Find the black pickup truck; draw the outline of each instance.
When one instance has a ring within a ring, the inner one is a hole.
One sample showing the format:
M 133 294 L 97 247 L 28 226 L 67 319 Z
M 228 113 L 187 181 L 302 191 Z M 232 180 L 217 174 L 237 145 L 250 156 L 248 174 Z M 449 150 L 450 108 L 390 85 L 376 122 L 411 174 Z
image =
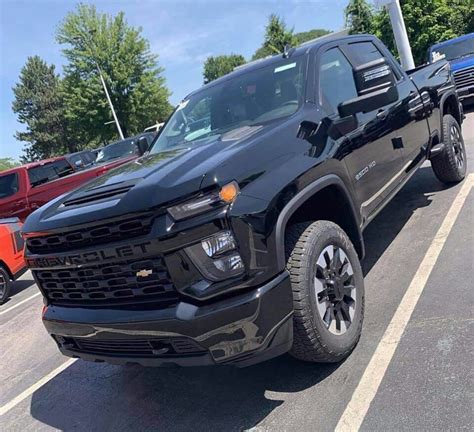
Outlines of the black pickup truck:
M 350 353 L 360 337 L 364 312 L 364 281 L 359 261 L 364 255 L 363 230 L 425 161 L 430 158 L 435 175 L 444 183 L 460 182 L 466 173 L 466 155 L 460 126 L 464 118 L 448 63 L 440 61 L 406 74 L 378 38 L 366 36 L 326 36 L 273 57 L 248 64 L 190 94 L 180 103 L 145 155 L 44 206 L 29 216 L 25 224 L 26 258 L 45 300 L 43 321 L 62 353 L 68 356 L 120 364 L 137 363 L 148 366 L 233 364 L 245 366 L 288 352 L 305 361 L 338 362 Z

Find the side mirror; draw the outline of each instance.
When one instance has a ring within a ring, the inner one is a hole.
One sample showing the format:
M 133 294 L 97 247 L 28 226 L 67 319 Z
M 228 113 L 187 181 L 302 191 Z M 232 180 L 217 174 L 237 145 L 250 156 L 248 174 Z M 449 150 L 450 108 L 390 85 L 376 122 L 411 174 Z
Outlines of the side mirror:
M 362 96 L 391 86 L 395 86 L 396 82 L 396 78 L 391 67 L 385 58 L 382 58 L 366 63 L 354 68 L 354 78 L 358 96 Z
M 354 78 L 357 91 L 358 97 L 341 103 L 338 107 L 339 116 L 343 117 L 353 115 L 360 112 L 369 112 L 375 110 L 398 100 L 398 91 L 396 85 L 396 79 L 392 69 L 385 58 L 381 58 L 374 61 L 366 63 L 354 68 Z
M 147 140 L 145 136 L 140 136 L 137 142 L 138 152 L 141 157 L 148 149 L 149 145 Z
M 364 113 L 372 111 L 397 101 L 398 99 L 398 90 L 394 85 L 386 88 L 340 103 L 338 109 L 339 116 L 342 118 L 362 112 Z

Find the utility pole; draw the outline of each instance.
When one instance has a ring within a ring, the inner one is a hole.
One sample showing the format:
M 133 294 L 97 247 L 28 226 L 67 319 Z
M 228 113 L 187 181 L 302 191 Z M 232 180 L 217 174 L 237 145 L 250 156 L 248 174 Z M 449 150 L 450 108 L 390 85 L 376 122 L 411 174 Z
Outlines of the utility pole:
M 395 39 L 402 66 L 404 70 L 409 70 L 415 67 L 412 53 L 403 17 L 400 5 L 399 0 L 378 0 L 378 5 L 387 7 Z
M 102 85 L 113 116 L 119 135 L 122 140 L 124 139 L 124 136 L 119 122 L 110 96 L 104 79 L 102 73 L 101 69 L 98 63 L 94 57 L 93 60 L 97 68 Z M 86 41 L 81 37 L 76 37 L 78 38 L 73 38 L 80 41 L 84 43 L 84 45 Z M 91 52 L 93 51 L 91 46 L 89 45 Z M 95 32 L 91 32 L 92 35 Z

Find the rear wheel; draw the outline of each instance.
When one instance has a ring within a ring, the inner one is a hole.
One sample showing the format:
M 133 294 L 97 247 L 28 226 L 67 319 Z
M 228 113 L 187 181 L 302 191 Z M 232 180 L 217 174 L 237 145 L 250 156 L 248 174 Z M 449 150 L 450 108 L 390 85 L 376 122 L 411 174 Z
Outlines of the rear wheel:
M 288 260 L 287 267 L 290 273 L 294 302 L 294 342 L 290 353 L 299 359 L 314 362 L 338 362 L 345 358 L 356 345 L 360 337 L 364 311 L 364 285 L 362 272 L 356 251 L 344 231 L 337 225 L 328 221 L 318 221 L 311 224 L 300 224 L 290 227 L 287 233 L 287 250 Z
M 4 268 L 0 266 L 0 304 L 3 304 L 6 299 L 8 298 L 11 284 L 9 275 Z
M 465 147 L 463 138 L 461 128 L 455 118 L 450 115 L 443 116 L 443 126 L 444 148 L 443 152 L 436 156 L 431 161 L 433 170 L 437 178 L 442 182 L 447 184 L 459 182 L 465 178 L 467 167 L 467 163 Z

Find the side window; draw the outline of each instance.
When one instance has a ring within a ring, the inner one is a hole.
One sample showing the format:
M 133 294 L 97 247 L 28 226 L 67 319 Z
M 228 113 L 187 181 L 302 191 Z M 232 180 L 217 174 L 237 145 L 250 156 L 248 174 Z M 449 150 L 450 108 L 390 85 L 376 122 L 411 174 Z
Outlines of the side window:
M 339 48 L 332 48 L 325 52 L 321 57 L 319 68 L 319 73 L 320 105 L 329 113 L 337 113 L 337 108 L 340 103 L 351 99 L 357 97 L 357 92 L 353 76 L 352 66 L 343 54 Z
M 35 187 L 53 180 L 60 178 L 56 171 L 53 167 L 51 163 L 49 163 L 42 166 L 35 167 L 28 170 L 29 179 L 32 187 Z
M 73 173 L 73 170 L 71 166 L 65 159 L 61 159 L 52 163 L 52 167 L 56 172 L 59 177 L 63 177 L 72 173 Z M 80 155 L 79 158 L 80 160 Z
M 0 199 L 9 197 L 15 194 L 19 190 L 18 179 L 18 175 L 19 174 L 15 173 L 0 176 Z
M 376 46 L 371 42 L 359 42 L 353 43 L 347 45 L 346 49 L 349 57 L 354 66 L 358 66 L 369 62 L 383 58 L 383 56 Z
M 384 56 L 376 46 L 372 42 L 368 41 L 366 42 L 361 42 L 351 43 L 346 46 L 344 50 L 351 62 L 355 67 L 365 64 L 378 59 L 384 58 Z M 400 80 L 402 76 L 399 70 L 395 67 L 389 61 L 389 64 L 394 74 L 395 74 L 396 80 Z

